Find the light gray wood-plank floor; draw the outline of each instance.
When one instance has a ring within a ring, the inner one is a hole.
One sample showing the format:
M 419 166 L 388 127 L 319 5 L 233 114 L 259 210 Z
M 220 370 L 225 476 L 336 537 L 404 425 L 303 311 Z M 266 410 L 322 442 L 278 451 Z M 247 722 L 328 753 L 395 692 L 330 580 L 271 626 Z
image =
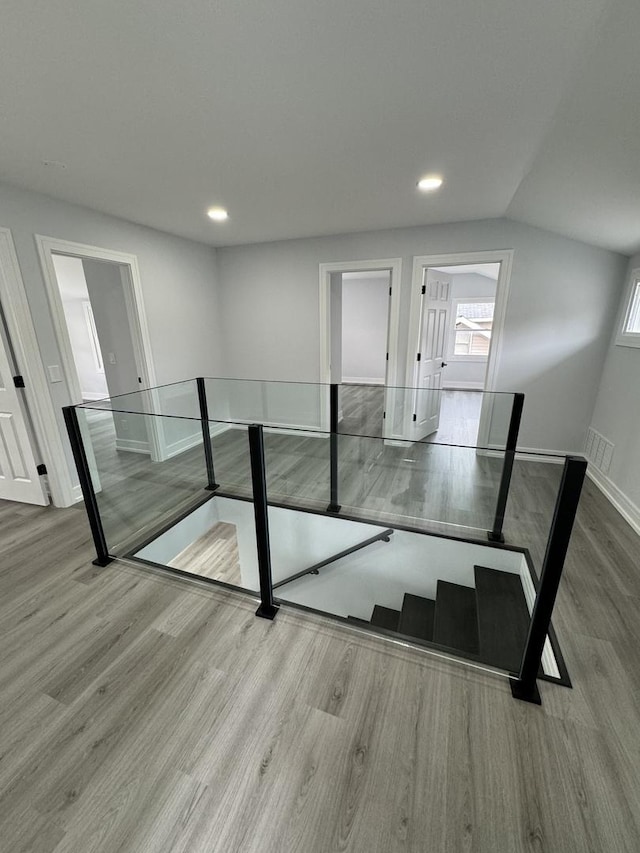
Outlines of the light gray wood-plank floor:
M 0 503 L 0 849 L 5 853 L 284 853 L 470 851 L 474 853 L 636 853 L 640 847 L 640 540 L 590 483 L 586 488 L 554 619 L 574 682 L 574 690 L 542 683 L 543 708 L 515 702 L 501 679 L 366 635 L 357 630 L 283 608 L 274 623 L 254 617 L 255 603 L 227 591 L 199 587 L 121 562 L 96 569 L 83 513 Z

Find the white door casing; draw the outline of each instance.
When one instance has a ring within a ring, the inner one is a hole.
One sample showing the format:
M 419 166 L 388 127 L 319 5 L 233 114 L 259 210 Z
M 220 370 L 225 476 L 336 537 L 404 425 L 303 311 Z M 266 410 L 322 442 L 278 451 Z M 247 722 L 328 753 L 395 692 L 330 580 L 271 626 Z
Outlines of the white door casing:
M 23 392 L 14 386 L 13 374 L 8 350 L 0 330 L 0 499 L 36 504 L 44 506 L 49 503 L 41 478 L 37 471 L 37 462 L 27 426 L 26 417 L 19 395 Z
M 415 256 L 413 260 L 412 288 L 411 293 L 406 370 L 405 374 L 407 387 L 412 385 L 416 364 L 416 356 L 419 349 L 419 344 L 422 298 L 421 292 L 425 269 L 432 267 L 490 263 L 499 263 L 500 267 L 496 288 L 495 305 L 492 334 L 485 378 L 485 392 L 496 390 L 503 341 L 503 335 L 510 284 L 514 253 L 512 249 L 503 249 L 433 255 Z M 489 443 L 489 435 L 495 394 L 485 393 L 483 399 L 477 443 L 479 447 L 483 447 Z M 406 435 L 412 435 L 412 424 L 408 415 L 405 427 Z
M 415 389 L 413 420 L 413 439 L 418 440 L 434 433 L 439 426 L 441 401 L 442 375 L 445 364 L 446 349 L 450 307 L 451 275 L 426 268 L 423 275 L 421 317 L 419 339 L 419 348 L 416 359 L 413 385 Z
M 390 296 L 387 337 L 388 356 L 385 383 L 385 416 L 383 431 L 385 438 L 395 437 L 396 410 L 403 407 L 401 400 L 404 383 L 398 355 L 398 336 L 400 316 L 400 302 L 402 262 L 400 258 L 323 263 L 319 267 L 320 368 L 320 383 L 327 384 L 334 382 L 340 383 L 342 379 L 331 357 L 340 348 L 336 346 L 338 333 L 341 339 L 341 332 L 332 321 L 332 305 L 331 298 L 332 282 L 337 274 L 348 272 L 357 272 L 390 270 Z M 323 429 L 327 430 L 329 425 L 328 394 L 322 393 L 320 403 L 320 420 Z M 401 433 L 397 437 L 403 437 Z

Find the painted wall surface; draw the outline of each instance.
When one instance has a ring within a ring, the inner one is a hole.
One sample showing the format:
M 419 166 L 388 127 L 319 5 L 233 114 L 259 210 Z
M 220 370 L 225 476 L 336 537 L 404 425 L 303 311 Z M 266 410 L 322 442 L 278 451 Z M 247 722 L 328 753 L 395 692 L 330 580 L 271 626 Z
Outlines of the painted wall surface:
M 60 364 L 61 360 L 56 341 L 34 236 L 39 234 L 137 255 L 158 384 L 194 376 L 219 374 L 221 369 L 220 323 L 215 252 L 212 248 L 39 194 L 0 184 L 0 225 L 11 230 L 13 236 L 44 365 Z M 63 422 L 61 408 L 71 402 L 69 391 L 64 382 L 49 385 L 52 404 L 67 453 L 70 470 L 74 471 Z
M 389 277 L 353 278 L 343 273 L 342 281 L 342 381 L 384 383 L 386 367 L 387 333 L 389 306 Z
M 319 263 L 402 257 L 401 307 L 397 359 L 406 364 L 409 311 L 413 256 L 420 255 L 514 249 L 514 258 L 503 348 L 495 390 L 522 391 L 527 395 L 519 444 L 524 447 L 573 452 L 582 446 L 595 401 L 603 363 L 621 291 L 627 261 L 625 257 L 513 221 L 497 219 L 217 249 L 224 328 L 225 370 L 228 376 L 314 381 L 319 379 Z
M 105 373 L 97 370 L 84 304 L 90 300 L 81 259 L 73 257 L 54 255 L 53 259 L 77 371 L 84 400 L 92 400 L 107 397 L 109 393 Z
M 615 445 L 608 478 L 634 506 L 638 521 L 640 525 L 640 349 L 616 345 L 615 339 L 626 305 L 628 277 L 633 269 L 640 267 L 640 254 L 636 254 L 629 262 L 628 273 L 618 316 L 604 367 L 592 420 L 593 427 Z
M 487 362 L 474 360 L 453 360 L 449 355 L 447 359 L 447 367 L 444 373 L 443 381 L 444 387 L 468 387 L 474 385 L 481 389 L 484 384 Z M 482 275 L 475 273 L 454 274 L 451 292 L 452 299 L 459 298 L 495 297 L 496 289 L 496 282 Z M 450 333 L 449 346 L 452 346 L 452 334 Z M 453 314 L 451 320 L 451 327 L 453 323 Z

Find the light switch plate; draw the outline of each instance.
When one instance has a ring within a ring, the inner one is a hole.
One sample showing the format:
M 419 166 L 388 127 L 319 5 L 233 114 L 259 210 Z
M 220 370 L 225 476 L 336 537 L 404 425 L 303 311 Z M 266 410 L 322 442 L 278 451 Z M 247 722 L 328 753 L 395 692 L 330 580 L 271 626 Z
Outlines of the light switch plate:
M 62 380 L 61 370 L 59 365 L 48 365 L 47 368 L 48 373 L 50 382 L 53 383 L 61 382 Z

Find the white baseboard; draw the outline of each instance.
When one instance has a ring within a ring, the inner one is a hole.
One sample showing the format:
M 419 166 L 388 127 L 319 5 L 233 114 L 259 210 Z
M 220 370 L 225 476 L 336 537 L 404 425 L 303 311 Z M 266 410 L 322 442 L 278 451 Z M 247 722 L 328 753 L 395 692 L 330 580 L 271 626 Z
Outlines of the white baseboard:
M 108 391 L 106 394 L 99 392 L 88 392 L 82 391 L 82 399 L 87 402 L 92 401 L 98 401 L 105 400 L 109 398 Z
M 185 452 L 202 443 L 202 431 L 199 429 L 191 435 L 170 444 L 166 445 L 162 460 L 170 458 Z M 223 423 L 219 423 L 215 425 L 210 425 L 210 434 L 212 438 L 223 433 L 232 428 L 232 424 Z
M 536 448 L 519 447 L 516 453 L 516 459 L 521 461 L 551 463 L 552 464 L 564 464 L 565 456 L 583 456 L 584 454 L 578 451 L 574 452 L 552 450 Z M 503 457 L 505 452 L 504 448 L 492 447 L 477 450 L 478 455 L 493 457 L 497 458 Z
M 380 378 L 360 377 L 343 377 L 342 384 L 369 385 L 384 386 L 385 382 L 384 377 Z
M 445 390 L 484 390 L 484 382 L 462 381 L 455 381 L 453 380 L 449 382 L 443 382 L 442 389 Z
M 588 464 L 587 475 L 616 509 L 630 525 L 636 533 L 640 535 L 640 508 L 633 503 L 613 482 L 610 478 L 605 475 L 591 463 Z
M 126 439 L 116 438 L 115 445 L 117 451 L 132 452 L 141 454 L 150 455 L 150 450 L 148 442 Z

